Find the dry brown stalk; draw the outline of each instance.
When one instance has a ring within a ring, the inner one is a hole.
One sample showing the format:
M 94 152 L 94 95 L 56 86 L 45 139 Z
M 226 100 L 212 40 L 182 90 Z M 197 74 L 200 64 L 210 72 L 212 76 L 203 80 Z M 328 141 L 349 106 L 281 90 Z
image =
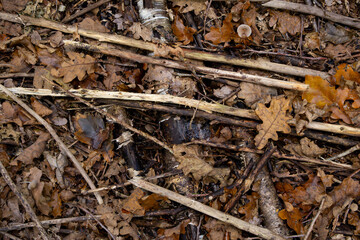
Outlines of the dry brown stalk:
M 2 12 L 0 12 L 0 19 L 21 24 L 37 26 L 57 30 L 66 33 L 72 34 L 76 33 L 82 36 L 98 40 L 99 41 L 106 42 L 133 47 L 154 52 L 155 52 L 159 49 L 159 45 L 151 42 L 147 42 L 119 35 L 103 33 L 77 28 L 77 26 L 71 26 L 43 19 L 29 17 L 29 16 L 18 15 Z M 197 60 L 215 62 L 234 65 L 250 68 L 255 68 L 264 70 L 274 72 L 296 76 L 304 77 L 307 75 L 319 76 L 323 78 L 328 78 L 329 76 L 327 73 L 315 70 L 275 63 L 262 59 L 252 60 L 254 59 L 243 59 L 236 57 L 231 57 L 220 54 L 214 54 L 205 52 L 183 49 L 184 57 Z M 165 48 L 171 49 L 170 45 Z
M 233 116 L 257 120 L 260 120 L 253 110 L 240 109 L 219 104 L 214 104 L 186 98 L 169 95 L 149 94 L 122 92 L 117 92 L 94 90 L 87 90 L 83 89 L 77 90 L 73 89 L 68 91 L 75 95 L 83 98 L 106 99 L 114 99 L 134 101 L 142 101 L 162 103 L 170 103 L 189 107 L 211 113 L 211 112 L 215 112 Z M 360 129 L 358 128 L 342 125 L 331 124 L 312 121 L 306 127 L 310 129 L 340 134 L 360 137 Z M 62 97 L 68 96 L 68 94 L 61 92 L 53 92 L 48 89 L 18 88 L 9 88 L 13 93 L 27 95 Z
M 138 62 L 159 65 L 167 67 L 191 71 L 195 70 L 195 71 L 217 77 L 239 81 L 243 81 L 252 83 L 259 84 L 271 87 L 275 87 L 299 91 L 303 91 L 307 90 L 309 86 L 306 84 L 298 82 L 292 82 L 275 79 L 271 78 L 248 74 L 238 72 L 234 72 L 230 71 L 207 67 L 186 63 L 175 61 L 145 56 L 126 51 L 98 46 L 91 45 L 68 40 L 64 40 L 65 45 L 86 50 L 119 57 Z

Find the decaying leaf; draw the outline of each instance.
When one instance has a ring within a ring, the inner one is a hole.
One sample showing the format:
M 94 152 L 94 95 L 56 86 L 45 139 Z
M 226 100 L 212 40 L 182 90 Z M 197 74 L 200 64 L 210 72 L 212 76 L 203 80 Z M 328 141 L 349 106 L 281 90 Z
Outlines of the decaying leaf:
M 41 182 L 40 179 L 42 175 L 42 171 L 39 169 L 33 166 L 27 174 L 30 183 L 28 187 L 31 192 L 34 199 L 37 207 L 40 211 L 41 213 L 45 215 L 49 215 L 52 209 L 48 203 L 49 203 L 48 199 L 44 196 L 44 192 L 49 192 L 50 187 L 49 183 Z
M 258 203 L 259 194 L 253 191 L 251 195 L 247 195 L 246 198 L 248 201 L 245 205 L 239 208 L 238 211 L 240 214 L 244 214 L 244 220 L 251 223 L 256 224 L 260 222 L 259 214 L 259 210 Z
M 52 114 L 52 110 L 48 108 L 42 104 L 36 99 L 33 97 L 31 97 L 31 104 L 33 108 L 36 113 L 43 117 L 48 115 Z
M 139 22 L 134 22 L 132 26 L 128 29 L 135 35 L 132 36 L 136 39 L 140 39 L 141 38 L 145 41 L 151 41 L 152 39 L 152 35 L 153 35 L 151 30 Z
M 348 65 L 344 63 L 344 64 L 339 65 L 337 68 L 336 75 L 335 73 L 334 77 L 336 81 L 336 84 L 340 84 L 341 81 L 346 80 L 353 81 L 359 83 L 360 83 L 360 73 L 354 70 L 354 67 L 350 65 Z
M 213 240 L 226 239 L 234 240 L 241 239 L 242 235 L 240 230 L 230 225 L 214 219 L 209 219 L 207 223 L 204 226 L 208 233 L 207 236 L 209 240 Z
M 289 151 L 293 154 L 298 155 L 310 157 L 316 157 L 325 153 L 326 151 L 327 150 L 323 148 L 319 148 L 314 142 L 309 139 L 305 137 L 300 140 L 300 144 L 287 144 L 284 148 Z
M 279 98 L 273 98 L 268 109 L 264 104 L 260 103 L 255 111 L 258 116 L 263 122 L 262 124 L 257 127 L 259 133 L 255 136 L 255 141 L 257 148 L 262 149 L 267 143 L 270 138 L 276 141 L 278 138 L 277 132 L 280 131 L 286 133 L 290 133 L 291 129 L 287 122 L 292 118 L 287 115 L 287 111 L 291 109 L 290 100 L 283 97 Z
M 73 52 L 68 52 L 67 55 L 71 58 L 67 61 L 65 61 L 61 64 L 61 68 L 57 69 L 53 68 L 51 71 L 51 74 L 56 77 L 64 77 L 63 81 L 65 82 L 63 83 L 68 83 L 75 79 L 76 78 L 80 81 L 84 80 L 87 73 L 88 74 L 94 73 L 95 69 L 94 67 L 95 61 L 93 57 L 79 53 Z
M 204 36 L 205 40 L 211 41 L 212 42 L 216 45 L 220 44 L 221 43 L 226 43 L 232 41 L 230 40 L 235 40 L 235 42 L 239 42 L 240 41 L 240 37 L 238 35 L 234 30 L 233 26 L 231 22 L 232 18 L 232 14 L 230 12 L 224 20 L 221 28 L 212 27 L 210 28 L 210 32 L 208 33 Z
M 183 44 L 186 45 L 193 41 L 193 36 L 196 31 L 194 28 L 185 26 L 182 20 L 178 14 L 176 14 L 174 20 L 172 24 L 172 29 L 174 34 L 178 39 L 179 41 L 183 41 Z
M 301 21 L 299 16 L 293 16 L 286 12 L 275 11 L 271 11 L 271 17 L 269 21 L 269 26 L 275 28 L 275 27 L 277 23 L 279 31 L 283 34 L 290 33 L 288 34 L 294 35 L 300 32 L 301 28 Z
M 12 163 L 12 165 L 17 165 L 17 161 L 20 161 L 24 163 L 25 164 L 30 164 L 32 163 L 34 158 L 39 158 L 45 149 L 47 142 L 50 138 L 50 134 L 46 132 L 42 132 L 44 133 L 41 133 L 37 140 L 30 146 L 23 151 Z
M 183 0 L 182 0 L 171 0 L 172 3 L 173 1 L 173 6 L 177 6 L 181 7 L 180 12 L 185 13 L 192 11 L 197 15 L 199 15 L 201 11 L 207 10 L 206 9 L 206 5 L 204 1 Z
M 75 135 L 79 141 L 80 141 L 87 144 L 92 146 L 95 149 L 100 149 L 104 141 L 108 139 L 109 135 L 109 130 L 107 129 L 106 128 L 102 118 L 95 116 L 89 115 L 85 115 L 78 113 L 75 118 L 75 126 L 76 130 Z
M 185 234 L 186 232 L 186 227 L 190 222 L 192 220 L 188 219 L 184 219 L 186 220 L 181 221 L 181 223 L 176 226 L 172 228 L 164 229 L 159 229 L 157 232 L 161 239 L 168 240 L 180 239 L 180 234 Z
M 183 171 L 185 175 L 191 175 L 196 181 L 200 181 L 202 179 L 206 182 L 220 181 L 222 187 L 225 185 L 229 176 L 230 169 L 226 168 L 215 168 L 210 164 L 200 157 L 199 147 L 192 145 L 188 146 L 179 144 L 173 146 L 175 159 L 181 164 L 177 167 Z
M 255 109 L 258 103 L 261 103 L 266 104 L 270 102 L 272 97 L 277 95 L 277 90 L 274 88 L 262 86 L 258 84 L 254 84 L 245 82 L 240 83 L 241 89 L 242 90 L 238 93 L 238 97 L 244 99 L 247 106 L 253 108 L 251 109 Z
M 309 85 L 309 89 L 303 93 L 302 98 L 307 100 L 310 103 L 316 104 L 319 108 L 323 108 L 326 106 L 330 107 L 332 113 L 331 117 L 335 119 L 341 119 L 348 124 L 353 124 L 350 118 L 346 112 L 346 108 L 349 108 L 349 104 L 346 103 L 347 99 L 353 101 L 351 107 L 356 108 L 360 107 L 360 99 L 358 95 L 353 90 L 346 87 L 337 89 L 328 82 L 320 77 L 316 76 L 305 76 L 305 83 Z M 342 67 L 339 71 L 340 73 L 336 76 L 339 81 L 344 77 L 351 79 L 356 79 L 356 72 L 349 70 L 344 72 Z
M 79 23 L 79 28 L 80 28 L 93 31 L 102 32 L 104 33 L 109 32 L 109 29 L 108 29 L 99 22 L 98 20 L 94 20 L 88 17 Z

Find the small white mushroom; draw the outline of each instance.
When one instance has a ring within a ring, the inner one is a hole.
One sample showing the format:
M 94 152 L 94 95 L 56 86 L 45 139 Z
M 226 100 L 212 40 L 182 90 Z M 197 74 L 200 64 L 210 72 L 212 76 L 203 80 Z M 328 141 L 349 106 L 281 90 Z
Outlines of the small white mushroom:
M 248 38 L 251 34 L 252 32 L 251 27 L 245 24 L 241 24 L 237 29 L 237 32 L 240 38 Z

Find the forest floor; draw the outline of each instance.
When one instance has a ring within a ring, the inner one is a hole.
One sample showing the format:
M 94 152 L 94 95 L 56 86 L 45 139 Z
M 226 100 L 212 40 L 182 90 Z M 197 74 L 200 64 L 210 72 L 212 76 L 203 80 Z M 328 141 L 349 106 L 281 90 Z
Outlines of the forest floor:
M 42 1 L 2 0 L 0 4 L 0 125 L 0 235 L 2 239 L 163 239 L 171 240 L 272 239 L 360 239 L 360 175 L 360 88 L 360 0 L 225 1 L 213 0 L 117 0 L 46 0 Z

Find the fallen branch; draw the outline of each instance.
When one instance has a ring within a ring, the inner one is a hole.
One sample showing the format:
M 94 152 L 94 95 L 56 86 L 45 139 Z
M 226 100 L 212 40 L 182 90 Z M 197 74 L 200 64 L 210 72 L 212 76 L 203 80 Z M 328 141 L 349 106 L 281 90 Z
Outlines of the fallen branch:
M 214 76 L 218 78 L 224 78 L 239 81 L 243 81 L 258 84 L 265 85 L 265 86 L 282 88 L 291 90 L 304 91 L 308 89 L 309 85 L 297 82 L 284 81 L 276 79 L 254 75 L 217 69 L 213 68 L 195 65 L 187 63 L 180 62 L 169 60 L 155 58 L 133 53 L 132 52 L 98 46 L 91 45 L 68 40 L 64 40 L 64 45 L 72 47 L 79 48 L 84 50 L 96 52 L 108 55 L 115 56 L 142 63 L 146 63 L 164 66 L 169 68 L 173 68 L 191 71 L 195 70 L 195 71 L 206 74 Z M 304 69 L 305 74 L 309 69 Z M 312 75 L 309 71 L 307 75 Z
M 35 225 L 38 229 L 42 238 L 46 240 L 50 239 L 47 234 L 45 230 L 37 217 L 34 211 L 26 199 L 21 192 L 20 192 L 8 173 L 2 162 L 0 160 L 0 171 L 5 181 L 10 188 L 17 197 L 25 209 L 26 211 L 34 222 Z
M 70 158 L 74 165 L 81 174 L 90 187 L 92 189 L 96 189 L 96 187 L 86 172 L 78 161 L 75 157 L 56 133 L 54 129 L 52 128 L 50 124 L 41 117 L 33 110 L 30 108 L 20 99 L 14 94 L 1 84 L 0 85 L 0 90 L 7 94 L 10 97 L 29 113 L 39 122 L 45 127 L 55 140 L 59 146 L 67 155 Z M 99 204 L 103 204 L 103 201 L 99 193 L 95 192 L 94 194 Z
M 74 34 L 75 33 L 85 37 L 95 39 L 99 41 L 106 42 L 133 47 L 154 52 L 155 52 L 159 49 L 159 45 L 151 42 L 147 42 L 119 35 L 104 33 L 81 29 L 76 26 L 71 26 L 43 19 L 44 18 L 34 18 L 22 15 L 20 16 L 3 12 L 0 12 L 0 19 L 21 24 L 31 25 L 53 29 L 66 33 Z M 249 68 L 255 68 L 279 73 L 292 75 L 296 76 L 305 77 L 306 74 L 316 76 L 320 76 L 326 79 L 329 75 L 323 72 L 309 69 L 305 73 L 303 68 L 270 62 L 266 60 L 260 59 L 255 60 L 249 59 L 244 59 L 237 57 L 231 57 L 219 54 L 215 54 L 204 52 L 183 49 L 184 57 L 186 58 L 227 64 L 236 65 Z M 165 48 L 171 49 L 170 45 Z
M 211 113 L 214 112 L 250 119 L 259 120 L 259 119 L 253 110 L 240 109 L 219 104 L 214 104 L 186 98 L 169 95 L 149 94 L 122 92 L 118 92 L 94 90 L 89 90 L 83 89 L 77 90 L 73 89 L 68 91 L 75 95 L 83 98 L 106 99 L 114 99 L 134 101 L 143 101 L 175 104 L 189 107 Z M 358 128 L 342 125 L 323 123 L 312 121 L 305 126 L 309 129 L 353 136 L 360 137 L 360 129 Z M 52 92 L 52 90 L 46 89 L 20 88 L 9 88 L 10 91 L 16 94 L 44 96 L 61 97 L 67 97 L 68 94 L 60 92 Z
M 128 181 L 138 187 L 146 190 L 166 197 L 172 200 L 195 210 L 231 225 L 241 230 L 243 230 L 266 239 L 270 239 L 285 240 L 285 238 L 267 229 L 251 224 L 227 214 L 194 200 L 164 188 L 160 187 L 156 185 L 145 181 L 139 178 L 134 178 Z
M 360 20 L 358 19 L 348 17 L 337 14 L 332 12 L 326 11 L 322 9 L 315 6 L 312 6 L 301 4 L 286 1 L 274 0 L 266 3 L 262 4 L 262 6 L 280 9 L 283 9 L 302 13 L 316 16 L 327 19 L 331 21 L 335 22 L 349 26 L 359 29 L 360 29 Z

